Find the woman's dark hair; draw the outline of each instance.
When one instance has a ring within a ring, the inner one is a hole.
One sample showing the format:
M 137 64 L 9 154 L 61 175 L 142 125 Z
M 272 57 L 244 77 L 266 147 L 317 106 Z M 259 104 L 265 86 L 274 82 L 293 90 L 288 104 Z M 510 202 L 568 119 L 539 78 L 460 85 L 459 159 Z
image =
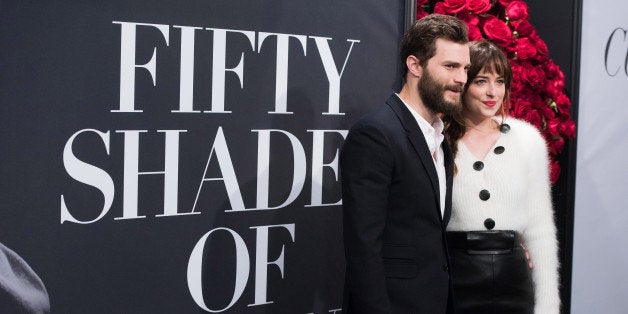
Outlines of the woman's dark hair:
M 509 97 L 512 80 L 512 71 L 508 60 L 500 48 L 491 42 L 484 40 L 479 40 L 470 44 L 470 57 L 471 65 L 467 73 L 467 81 L 464 87 L 463 98 L 469 86 L 478 74 L 482 71 L 489 73 L 495 73 L 504 78 L 505 88 L 505 92 L 503 102 L 500 108 L 500 112 L 503 120 L 506 116 L 507 109 L 509 108 Z M 454 158 L 458 151 L 458 142 L 466 132 L 462 112 L 455 115 L 448 115 L 443 117 L 445 124 L 444 134 L 451 146 Z

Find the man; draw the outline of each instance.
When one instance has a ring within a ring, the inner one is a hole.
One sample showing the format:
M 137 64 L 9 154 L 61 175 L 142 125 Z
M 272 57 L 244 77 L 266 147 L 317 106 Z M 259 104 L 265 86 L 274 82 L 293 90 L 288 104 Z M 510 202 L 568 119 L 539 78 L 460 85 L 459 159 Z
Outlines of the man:
M 443 124 L 437 113 L 453 113 L 461 110 L 461 94 L 467 78 L 466 71 L 470 64 L 466 24 L 453 17 L 440 15 L 431 15 L 416 22 L 405 34 L 401 46 L 401 55 L 404 83 L 400 92 L 392 95 L 380 109 L 357 122 L 352 128 L 342 149 L 341 162 L 343 197 L 344 239 L 347 266 L 346 271 L 344 308 L 347 313 L 446 313 L 454 310 L 449 306 L 451 299 L 448 256 L 445 241 L 445 229 L 450 216 L 453 163 L 451 151 L 442 134 Z

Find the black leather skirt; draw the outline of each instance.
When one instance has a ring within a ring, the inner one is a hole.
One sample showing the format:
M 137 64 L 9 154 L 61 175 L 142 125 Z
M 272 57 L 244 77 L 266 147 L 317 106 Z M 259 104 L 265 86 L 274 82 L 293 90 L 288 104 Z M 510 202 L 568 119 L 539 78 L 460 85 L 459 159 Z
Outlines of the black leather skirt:
M 533 314 L 534 308 L 534 290 L 531 273 L 524 251 L 520 244 L 519 235 L 514 231 L 507 231 L 492 230 L 488 231 L 458 232 L 447 232 L 448 245 L 451 258 L 451 274 L 453 282 L 453 295 L 456 314 L 472 313 L 477 314 L 502 313 L 517 314 Z

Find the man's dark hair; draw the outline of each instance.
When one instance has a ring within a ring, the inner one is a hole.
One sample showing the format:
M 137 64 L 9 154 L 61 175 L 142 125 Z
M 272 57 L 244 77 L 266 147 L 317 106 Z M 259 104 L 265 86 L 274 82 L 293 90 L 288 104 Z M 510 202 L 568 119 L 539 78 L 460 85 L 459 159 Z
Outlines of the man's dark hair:
M 421 66 L 424 66 L 430 58 L 434 56 L 436 48 L 435 43 L 438 38 L 445 39 L 457 43 L 464 44 L 468 43 L 467 27 L 465 23 L 456 17 L 445 15 L 435 14 L 431 14 L 419 20 L 415 21 L 411 27 L 407 30 L 402 39 L 400 50 L 401 61 L 402 65 L 402 77 L 405 78 L 408 69 L 406 63 L 407 56 L 413 55 L 417 57 Z

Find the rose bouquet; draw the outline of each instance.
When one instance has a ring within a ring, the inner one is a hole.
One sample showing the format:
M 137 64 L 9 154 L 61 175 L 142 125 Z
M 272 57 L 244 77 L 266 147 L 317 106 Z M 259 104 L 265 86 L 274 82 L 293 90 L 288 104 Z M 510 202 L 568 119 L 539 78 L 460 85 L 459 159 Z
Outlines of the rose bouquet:
M 547 142 L 551 161 L 551 180 L 554 184 L 560 175 L 560 166 L 557 158 L 564 148 L 565 140 L 575 138 L 575 124 L 570 117 L 570 100 L 564 92 L 564 75 L 560 69 L 548 56 L 548 48 L 528 20 L 528 8 L 525 2 L 516 0 L 417 0 L 417 20 L 431 13 L 436 13 L 456 16 L 465 22 L 469 29 L 469 39 L 473 41 L 484 38 L 500 46 L 509 59 L 513 73 L 509 109 L 510 116 L 528 121 L 539 129 Z

